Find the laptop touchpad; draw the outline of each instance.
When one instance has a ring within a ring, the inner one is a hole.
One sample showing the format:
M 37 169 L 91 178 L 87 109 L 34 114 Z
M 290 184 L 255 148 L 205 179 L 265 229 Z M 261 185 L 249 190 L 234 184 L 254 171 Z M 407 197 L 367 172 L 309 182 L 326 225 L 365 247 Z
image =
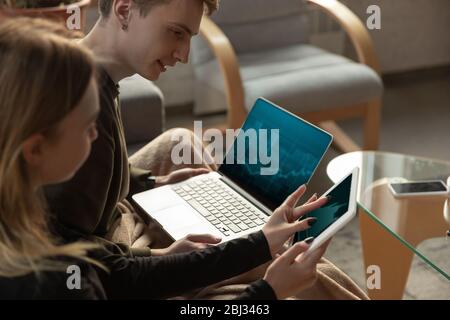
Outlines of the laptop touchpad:
M 200 216 L 190 206 L 186 205 L 177 205 L 159 211 L 152 215 L 169 233 L 178 229 L 183 228 L 194 225 L 204 222 Z

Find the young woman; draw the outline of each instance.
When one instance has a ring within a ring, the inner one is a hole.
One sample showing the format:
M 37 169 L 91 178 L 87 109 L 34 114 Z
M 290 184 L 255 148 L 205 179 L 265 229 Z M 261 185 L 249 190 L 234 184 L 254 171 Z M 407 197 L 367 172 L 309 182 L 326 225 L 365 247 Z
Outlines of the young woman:
M 78 242 L 64 244 L 49 230 L 47 217 L 41 191 L 43 185 L 64 181 L 72 177 L 89 154 L 92 142 L 97 138 L 96 121 L 99 110 L 98 94 L 91 54 L 70 41 L 50 32 L 66 33 L 53 24 L 25 19 L 19 19 L 1 24 L 0 41 L 0 134 L 0 257 L 1 297 L 18 295 L 24 297 L 32 297 L 37 293 L 29 281 L 21 282 L 11 287 L 7 279 L 29 278 L 34 272 L 59 270 L 67 264 L 53 258 L 59 256 L 78 258 L 90 261 L 85 254 L 94 245 Z
M 21 18 L 3 23 L 0 27 L 0 152 L 0 298 L 77 298 L 88 299 L 111 298 L 161 298 L 175 295 L 238 275 L 275 258 L 262 279 L 251 284 L 238 298 L 283 298 L 311 285 L 315 279 L 317 263 L 325 251 L 326 244 L 308 255 L 302 255 L 311 239 L 297 244 L 278 257 L 277 253 L 294 232 L 308 228 L 312 219 L 298 220 L 303 214 L 326 203 L 327 199 L 311 199 L 305 206 L 293 208 L 305 189 L 303 185 L 278 208 L 262 230 L 247 237 L 195 252 L 159 257 L 131 257 L 124 253 L 118 245 L 110 244 L 103 247 L 90 242 L 94 238 L 69 230 L 47 215 L 41 191 L 43 186 L 68 180 L 72 177 L 89 155 L 91 144 L 97 137 L 96 121 L 99 111 L 99 105 L 93 61 L 90 53 L 62 35 L 64 31 L 50 22 Z M 81 281 L 70 281 L 71 273 L 77 270 Z

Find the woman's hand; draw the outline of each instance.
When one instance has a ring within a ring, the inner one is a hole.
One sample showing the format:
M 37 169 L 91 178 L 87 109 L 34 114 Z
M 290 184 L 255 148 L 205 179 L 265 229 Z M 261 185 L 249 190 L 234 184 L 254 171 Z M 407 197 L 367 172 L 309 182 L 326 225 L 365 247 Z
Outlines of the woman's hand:
M 201 174 L 205 174 L 210 172 L 211 171 L 205 168 L 184 168 L 182 169 L 176 170 L 165 176 L 158 176 L 156 179 L 155 183 L 155 187 L 159 187 L 164 185 L 171 184 L 183 181 L 187 179 Z
M 305 254 L 305 252 L 310 245 L 305 241 L 297 243 L 290 248 L 280 256 L 277 257 L 268 268 L 263 279 L 272 287 L 278 299 L 284 299 L 312 286 L 316 280 L 317 276 L 317 264 L 325 252 L 330 240 L 329 240 L 313 251 Z
M 326 198 L 319 198 L 318 200 L 316 195 L 312 196 L 305 204 L 299 207 L 295 208 L 296 204 L 307 188 L 303 185 L 288 197 L 280 207 L 276 209 L 262 229 L 263 232 L 268 242 L 272 257 L 274 257 L 279 251 L 284 243 L 296 232 L 308 229 L 316 220 L 315 218 L 308 218 L 298 222 L 298 219 L 305 214 L 320 207 L 326 203 L 328 199 Z
M 216 244 L 220 243 L 221 240 L 222 239 L 209 234 L 191 234 L 175 242 L 167 248 L 161 249 L 152 249 L 152 255 L 158 256 L 161 255 L 165 255 L 179 253 L 184 253 L 192 251 L 197 250 L 203 249 Z

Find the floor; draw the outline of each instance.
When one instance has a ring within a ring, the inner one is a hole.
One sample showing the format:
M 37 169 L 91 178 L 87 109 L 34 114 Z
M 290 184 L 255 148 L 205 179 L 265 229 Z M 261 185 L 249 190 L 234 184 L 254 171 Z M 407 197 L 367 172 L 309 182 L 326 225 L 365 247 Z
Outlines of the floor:
M 386 89 L 383 100 L 383 111 L 380 150 L 396 152 L 441 159 L 450 160 L 450 67 L 441 68 L 385 77 L 384 81 Z M 358 221 L 355 219 L 335 236 L 333 241 L 327 251 L 326 256 L 355 280 L 361 287 L 365 287 L 365 274 L 362 262 L 362 255 Z M 450 282 L 433 270 L 419 258 L 415 256 L 403 299 L 441 299 L 450 300 Z M 310 192 L 324 192 L 331 184 L 325 173 L 326 164 L 340 153 L 330 148 L 314 176 L 309 187 Z M 167 109 L 167 127 L 192 127 L 194 118 L 191 114 L 189 107 Z M 450 265 L 450 258 L 447 254 L 450 239 L 431 239 L 421 244 L 435 259 L 442 260 L 441 264 Z M 356 121 L 340 122 L 342 128 L 359 143 L 361 140 L 361 125 Z M 214 115 L 195 119 L 204 121 L 204 126 L 211 126 L 225 120 L 225 115 Z

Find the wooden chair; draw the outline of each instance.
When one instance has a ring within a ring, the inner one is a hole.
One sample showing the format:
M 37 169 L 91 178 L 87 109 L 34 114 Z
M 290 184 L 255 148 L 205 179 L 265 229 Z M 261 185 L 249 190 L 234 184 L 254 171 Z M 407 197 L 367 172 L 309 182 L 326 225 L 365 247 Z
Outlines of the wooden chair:
M 378 149 L 381 106 L 382 82 L 378 75 L 379 67 L 370 36 L 362 22 L 346 6 L 334 0 L 228 0 L 222 2 L 219 11 L 210 18 L 204 17 L 200 30 L 201 39 L 194 40 L 192 47 L 192 57 L 196 78 L 196 103 L 217 106 L 226 101 L 227 119 L 225 127 L 234 129 L 240 127 L 257 96 L 263 96 L 307 120 L 317 124 L 334 135 L 336 146 L 345 152 L 360 150 L 359 146 L 338 127 L 335 121 L 359 117 L 364 121 L 364 142 L 363 149 Z M 305 5 L 313 5 L 327 13 L 344 29 L 356 50 L 358 61 L 354 62 L 343 57 L 326 52 L 307 43 L 308 39 L 305 9 Z M 280 32 L 274 32 L 278 28 Z

